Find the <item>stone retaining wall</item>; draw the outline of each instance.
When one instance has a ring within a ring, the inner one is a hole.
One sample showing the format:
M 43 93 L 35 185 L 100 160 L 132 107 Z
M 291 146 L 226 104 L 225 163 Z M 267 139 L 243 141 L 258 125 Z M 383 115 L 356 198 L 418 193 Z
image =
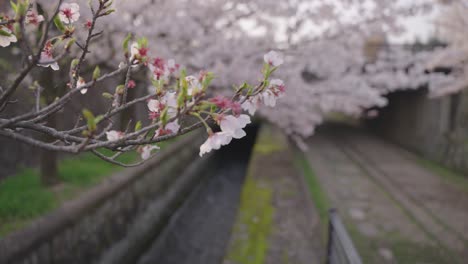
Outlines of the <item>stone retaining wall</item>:
M 135 228 L 134 222 L 144 214 L 155 202 L 160 204 L 161 210 L 151 217 L 160 224 L 180 205 L 185 193 L 190 192 L 190 184 L 194 184 L 195 175 L 204 174 L 192 168 L 191 173 L 183 173 L 185 168 L 194 161 L 206 162 L 210 155 L 200 160 L 197 156 L 201 138 L 200 134 L 194 134 L 183 138 L 169 147 L 154 159 L 139 167 L 122 171 L 118 173 L 73 201 L 68 202 L 57 210 L 39 219 L 26 228 L 10 235 L 0 240 L 0 264 L 9 263 L 44 263 L 51 264 L 96 263 L 104 258 L 105 254 L 128 237 Z M 158 232 L 157 228 L 150 228 L 153 233 Z M 180 179 L 183 177 L 191 177 L 191 180 Z M 198 165 L 197 170 L 207 167 Z
M 431 99 L 427 97 L 427 93 L 423 90 L 413 91 L 399 92 L 389 95 L 389 105 L 381 111 L 380 116 L 369 124 L 377 133 L 392 141 L 429 159 L 459 171 L 468 172 L 468 93 L 464 92 L 457 94 Z

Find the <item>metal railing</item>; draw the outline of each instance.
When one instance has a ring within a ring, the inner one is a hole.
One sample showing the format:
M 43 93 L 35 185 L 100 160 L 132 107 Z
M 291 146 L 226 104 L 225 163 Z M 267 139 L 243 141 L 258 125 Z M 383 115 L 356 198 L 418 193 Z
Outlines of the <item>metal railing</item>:
M 329 227 L 328 234 L 327 253 L 326 264 L 362 264 L 361 258 L 355 248 L 353 243 L 348 234 L 346 229 L 343 224 L 340 218 L 336 209 L 329 209 Z

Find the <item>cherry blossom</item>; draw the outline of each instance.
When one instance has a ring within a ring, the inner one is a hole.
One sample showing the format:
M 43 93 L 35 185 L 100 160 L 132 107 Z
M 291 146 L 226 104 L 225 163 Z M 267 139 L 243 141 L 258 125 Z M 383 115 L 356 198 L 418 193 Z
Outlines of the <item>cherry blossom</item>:
M 145 43 L 141 42 L 142 43 L 135 42 L 131 44 L 130 51 L 131 55 L 130 57 L 130 61 L 133 62 L 136 60 L 138 63 L 142 63 L 146 65 L 148 57 L 148 54 L 149 50 Z
M 36 26 L 40 23 L 44 21 L 44 17 L 42 15 L 38 15 L 38 13 L 34 10 L 29 10 L 26 15 L 25 22 L 27 24 L 31 24 Z
M 274 67 L 277 67 L 281 65 L 284 61 L 283 56 L 279 53 L 275 51 L 271 51 L 264 55 L 264 62 Z
M 128 88 L 132 89 L 136 87 L 136 84 L 134 80 L 129 80 L 128 84 Z
M 221 109 L 226 109 L 231 107 L 232 103 L 232 101 L 226 97 L 222 95 L 218 95 L 215 97 L 210 99 L 210 103 L 211 102 Z
M 175 63 L 174 59 L 167 60 L 167 64 L 164 59 L 158 57 L 153 60 L 153 62 L 148 65 L 149 68 L 153 74 L 155 79 L 157 80 L 161 80 L 168 81 L 171 75 L 176 75 L 180 67 L 180 65 Z
M 5 47 L 9 46 L 12 42 L 17 42 L 17 39 L 10 29 L 4 26 L 0 26 L 0 45 L 1 47 Z
M 197 77 L 190 75 L 191 76 L 186 76 L 185 79 L 187 82 L 189 86 L 188 87 L 188 95 L 193 96 L 202 91 L 202 85 Z
M 83 79 L 85 78 L 79 77 L 77 83 L 77 89 L 80 89 L 80 93 L 82 94 L 86 94 L 88 89 L 86 88 L 81 89 L 82 87 L 86 85 L 86 81 Z
M 159 100 L 151 99 L 148 101 L 147 106 L 150 112 L 150 116 L 153 120 L 155 117 L 159 117 L 160 113 L 167 107 L 168 108 L 167 113 L 169 118 L 170 118 L 174 117 L 177 113 L 177 102 L 176 93 L 174 92 L 166 92 L 164 96 L 162 96 Z
M 233 115 L 223 116 L 221 117 L 221 121 L 219 122 L 221 130 L 229 135 L 234 138 L 239 139 L 245 136 L 247 134 L 246 133 L 243 129 L 247 124 L 251 123 L 250 118 L 248 115 L 243 114 L 238 117 L 232 116 Z
M 38 66 L 45 67 L 49 67 L 55 71 L 59 70 L 60 68 L 57 61 L 54 60 L 52 52 L 53 47 L 52 43 L 48 42 L 41 53 L 40 58 L 40 62 L 38 65 Z
M 165 135 L 172 134 L 178 132 L 180 128 L 180 124 L 179 124 L 177 119 L 173 121 L 166 124 L 165 127 L 162 127 L 157 130 L 156 131 L 154 137 L 154 138 Z
M 146 160 L 150 158 L 151 156 L 151 152 L 154 150 L 158 150 L 161 148 L 155 145 L 146 145 L 141 148 L 141 158 L 144 160 Z
M 200 157 L 207 153 L 218 149 L 222 146 L 226 145 L 230 143 L 232 139 L 232 135 L 230 133 L 224 132 L 219 132 L 215 133 L 212 133 L 208 138 L 200 147 L 200 151 L 199 153 Z
M 58 14 L 61 21 L 66 24 L 71 24 L 77 21 L 79 21 L 78 20 L 80 16 L 80 11 L 79 13 L 80 8 L 78 4 L 76 3 L 63 3 L 60 7 L 59 14 Z
M 180 66 L 180 65 L 176 63 L 174 59 L 169 59 L 167 62 L 167 66 L 171 74 L 174 74 L 179 70 Z
M 249 113 L 250 115 L 254 115 L 257 110 L 261 105 L 261 95 L 257 95 L 251 97 L 241 104 L 242 109 L 243 109 Z
M 124 137 L 124 133 L 120 131 L 112 130 L 106 132 L 106 136 L 108 141 L 116 141 L 122 139 Z

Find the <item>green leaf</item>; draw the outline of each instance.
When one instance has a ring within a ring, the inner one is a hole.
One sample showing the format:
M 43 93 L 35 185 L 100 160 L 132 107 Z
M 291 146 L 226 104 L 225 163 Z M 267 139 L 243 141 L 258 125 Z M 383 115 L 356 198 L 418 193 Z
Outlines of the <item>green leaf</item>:
M 95 119 L 95 123 L 96 125 L 100 123 L 104 118 L 104 115 L 98 115 Z
M 133 34 L 129 33 L 128 34 L 125 38 L 123 42 L 123 50 L 126 52 L 128 52 L 128 46 L 130 39 L 131 41 L 132 35 Z
M 13 34 L 6 32 L 8 31 L 5 31 L 1 29 L 0 30 L 0 36 L 4 36 L 9 37 Z
M 108 15 L 113 14 L 111 13 L 115 12 L 115 9 L 112 9 L 107 11 L 103 14 L 104 16 Z
M 142 122 L 140 121 L 138 121 L 135 126 L 135 129 L 133 130 L 137 131 L 141 130 L 142 126 Z
M 121 95 L 123 94 L 125 89 L 125 85 L 120 85 L 116 87 L 116 93 Z
M 62 32 L 66 32 L 64 31 L 66 30 L 64 25 L 60 19 L 59 16 L 55 16 L 54 19 L 54 23 L 57 28 L 58 29 Z
M 66 50 L 69 50 L 72 45 L 77 41 L 75 40 L 77 39 L 73 38 L 69 40 L 65 47 Z
M 210 72 L 207 72 L 202 84 L 203 89 L 206 90 L 206 89 L 211 83 L 214 78 L 215 78 L 214 73 Z
M 101 75 L 101 74 L 99 66 L 96 66 L 93 72 L 93 80 L 97 80 Z
M 138 44 L 140 48 L 145 47 L 149 46 L 148 45 L 148 41 L 147 38 L 143 37 L 138 40 Z
M 88 131 L 92 132 L 96 130 L 96 126 L 95 117 L 92 112 L 87 109 L 83 109 L 83 115 L 87 121 Z
M 106 9 L 110 7 L 113 3 L 113 1 L 109 1 L 104 7 L 104 9 Z
M 160 119 L 163 127 L 167 124 L 168 118 L 168 107 L 165 107 L 161 114 L 161 115 Z
M 103 92 L 105 93 L 102 93 L 102 96 L 107 99 L 113 99 L 113 95 L 107 92 Z
M 10 3 L 12 7 L 15 12 L 16 14 L 18 9 L 17 4 L 15 4 L 13 0 L 10 0 Z
M 26 2 L 18 2 L 17 5 L 16 11 L 17 16 L 22 16 L 26 15 L 26 12 L 29 7 L 29 1 L 24 1 Z

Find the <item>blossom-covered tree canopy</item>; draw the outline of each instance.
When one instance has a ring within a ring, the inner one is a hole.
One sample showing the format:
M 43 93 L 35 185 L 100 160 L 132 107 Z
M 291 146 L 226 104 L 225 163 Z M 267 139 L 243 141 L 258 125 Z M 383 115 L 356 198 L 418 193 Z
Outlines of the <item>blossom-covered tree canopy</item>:
M 14 47 L 21 55 L 21 69 L 0 85 L 0 112 L 15 106 L 15 92 L 28 86 L 34 88 L 31 94 L 35 101 L 34 109 L 12 116 L 0 114 L 0 135 L 12 138 L 47 149 L 70 152 L 91 151 L 103 159 L 117 163 L 115 157 L 127 151 L 137 150 L 145 160 L 158 148 L 155 143 L 185 133 L 201 126 L 206 126 L 209 137 L 200 149 L 200 156 L 245 135 L 243 129 L 256 111 L 282 128 L 295 139 L 310 136 L 327 112 L 336 111 L 358 116 L 371 107 L 386 105 L 385 93 L 399 89 L 414 89 L 428 85 L 431 95 L 437 96 L 460 89 L 458 72 L 448 75 L 432 71 L 430 60 L 443 49 L 420 52 L 416 52 L 403 46 L 393 47 L 379 41 L 374 55 L 370 56 L 364 52 L 372 37 L 404 32 L 402 18 L 429 12 L 434 6 L 445 5 L 450 1 L 422 0 L 415 1 L 355 0 L 318 1 L 302 0 L 281 1 L 255 0 L 236 1 L 222 0 L 163 0 L 115 1 L 106 0 L 48 1 L 13 0 L 10 12 L 2 15 L 0 25 L 0 47 Z M 44 124 L 45 119 L 67 107 L 71 99 L 86 93 L 91 89 L 102 89 L 104 98 L 108 98 L 108 111 L 97 114 L 83 108 L 83 114 L 74 127 L 63 130 Z M 53 87 L 38 87 L 31 72 L 39 65 L 51 71 L 63 71 L 62 77 L 67 80 L 68 91 L 50 103 L 41 103 L 41 92 Z M 133 121 L 121 132 L 115 125 L 112 119 L 135 104 L 146 104 L 150 122 Z M 138 72 L 145 73 L 148 87 L 146 95 L 128 101 L 128 89 L 139 89 L 132 77 Z M 101 87 L 107 79 L 124 78 L 110 93 Z M 111 70 L 105 72 L 96 66 L 92 75 L 84 74 L 84 68 L 102 64 Z M 27 134 L 29 130 L 53 137 L 45 141 Z M 112 156 L 105 156 L 99 151 L 103 147 L 117 152 Z M 220 131 L 214 133 L 209 124 L 210 120 L 220 125 Z M 189 122 L 182 122 L 187 117 L 194 118 Z M 287 65 L 277 71 L 281 64 Z
M 195 69 L 206 67 L 213 68 L 221 76 L 213 83 L 220 87 L 226 87 L 244 80 L 254 81 L 259 77 L 250 70 L 262 61 L 259 55 L 271 49 L 284 51 L 286 65 L 279 75 L 288 85 L 286 96 L 274 109 L 263 109 L 260 113 L 292 135 L 302 137 L 311 135 L 316 125 L 321 123 L 326 113 L 336 111 L 355 116 L 361 115 L 365 110 L 374 106 L 380 107 L 386 104 L 385 94 L 400 89 L 415 89 L 425 86 L 429 87 L 431 96 L 438 96 L 459 90 L 462 86 L 458 85 L 460 75 L 448 75 L 431 71 L 431 61 L 435 55 L 446 50 L 440 46 L 433 50 L 413 51 L 410 47 L 386 45 L 385 41 L 376 44 L 380 46 L 375 57 L 371 59 L 365 54 L 366 45 L 376 36 L 396 35 L 406 32 L 404 18 L 430 13 L 434 9 L 438 10 L 450 4 L 463 5 L 458 1 L 421 0 L 417 1 L 387 1 L 381 0 L 359 1 L 344 0 L 338 1 L 309 1 L 305 0 L 287 1 L 234 1 L 222 0 L 200 1 L 156 1 L 146 0 L 136 4 L 125 0 L 118 4 L 118 11 L 124 19 L 118 24 L 109 25 L 117 31 L 139 31 L 159 43 L 159 53 L 187 61 L 189 66 Z M 312 74 L 317 78 L 312 81 L 304 77 L 304 73 Z

